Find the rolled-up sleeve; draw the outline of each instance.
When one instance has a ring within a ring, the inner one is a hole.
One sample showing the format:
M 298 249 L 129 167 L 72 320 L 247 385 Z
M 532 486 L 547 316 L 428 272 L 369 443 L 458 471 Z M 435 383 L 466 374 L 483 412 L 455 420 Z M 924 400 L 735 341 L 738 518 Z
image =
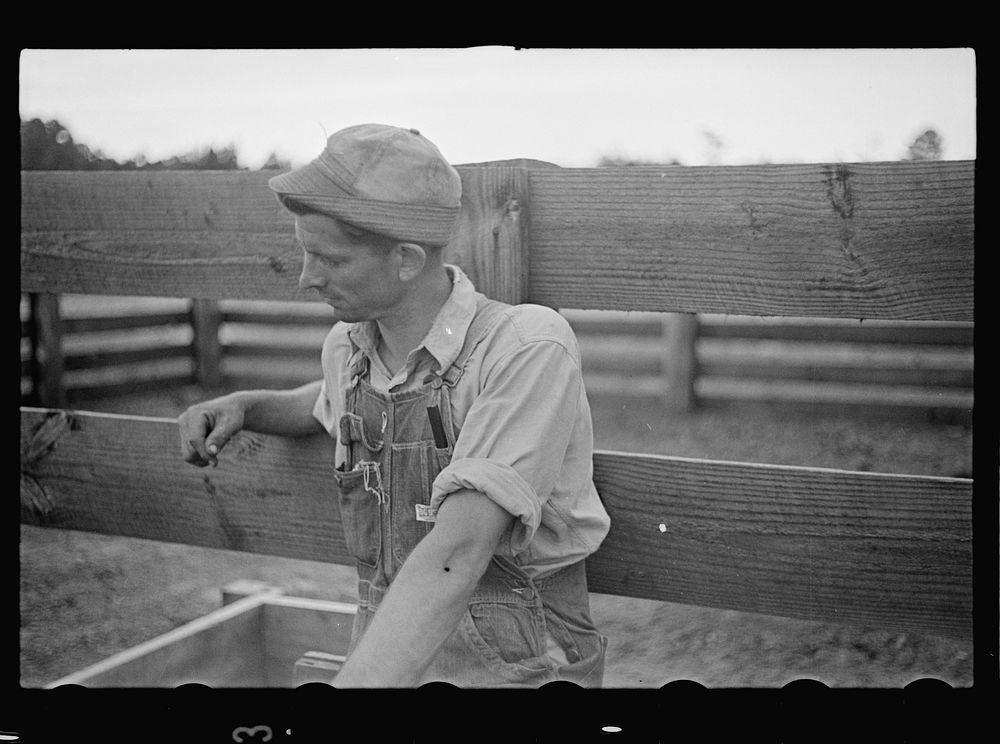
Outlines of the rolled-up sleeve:
M 542 508 L 560 477 L 582 393 L 582 384 L 579 358 L 571 332 L 567 331 L 523 341 L 498 359 L 488 371 L 481 391 L 469 410 L 456 443 L 451 463 L 439 473 L 433 484 L 431 506 L 436 508 L 450 494 L 462 489 L 471 489 L 482 493 L 517 518 L 509 535 L 509 544 L 499 546 L 501 551 L 516 555 L 527 547 L 541 524 Z

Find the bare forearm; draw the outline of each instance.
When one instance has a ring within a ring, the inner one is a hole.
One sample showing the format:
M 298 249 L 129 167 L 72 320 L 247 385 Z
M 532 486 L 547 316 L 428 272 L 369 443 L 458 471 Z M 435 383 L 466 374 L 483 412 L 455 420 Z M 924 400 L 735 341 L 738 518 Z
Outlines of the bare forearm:
M 322 431 L 322 427 L 312 415 L 312 410 L 320 390 L 321 382 L 315 381 L 291 390 L 263 390 L 241 391 L 231 394 L 233 398 L 240 401 L 244 406 L 244 428 L 259 433 L 287 436 L 304 436 Z
M 452 494 L 440 504 L 434 529 L 413 549 L 383 600 L 364 636 L 333 682 L 338 687 L 411 687 L 417 685 L 434 656 L 458 625 L 502 535 L 514 518 L 484 495 L 475 491 L 461 490 Z
M 333 682 L 338 687 L 411 687 L 418 684 L 423 673 L 439 649 L 458 624 L 482 573 L 478 565 L 464 565 L 462 556 L 435 544 L 429 536 L 414 549 L 390 588 L 360 643 Z
M 502 535 L 512 522 L 512 516 L 483 494 L 465 489 L 453 493 L 440 504 L 435 526 L 410 554 L 386 595 L 365 634 L 334 681 L 337 687 L 401 687 L 419 684 L 424 672 L 442 645 L 458 625 Z

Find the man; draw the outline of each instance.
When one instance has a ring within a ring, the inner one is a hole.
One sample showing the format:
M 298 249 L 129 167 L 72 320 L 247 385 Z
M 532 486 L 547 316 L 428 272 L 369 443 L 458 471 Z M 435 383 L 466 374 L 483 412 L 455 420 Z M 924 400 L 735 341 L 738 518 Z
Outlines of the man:
M 591 622 L 583 561 L 604 539 L 610 523 L 592 482 L 592 427 L 574 334 L 558 312 L 539 306 L 502 304 L 479 294 L 460 268 L 446 264 L 442 255 L 460 209 L 461 179 L 435 146 L 417 131 L 368 123 L 333 133 L 321 155 L 308 165 L 272 179 L 268 185 L 295 218 L 295 234 L 304 256 L 300 287 L 314 289 L 337 313 L 322 350 L 323 379 L 291 391 L 241 391 L 190 408 L 178 419 L 184 459 L 198 466 L 212 465 L 227 440 L 240 429 L 290 436 L 326 431 L 336 439 L 338 497 L 347 546 L 358 564 L 359 602 L 348 658 L 335 680 L 337 687 L 406 687 L 440 680 L 460 686 L 538 686 L 559 679 L 599 687 L 607 642 Z

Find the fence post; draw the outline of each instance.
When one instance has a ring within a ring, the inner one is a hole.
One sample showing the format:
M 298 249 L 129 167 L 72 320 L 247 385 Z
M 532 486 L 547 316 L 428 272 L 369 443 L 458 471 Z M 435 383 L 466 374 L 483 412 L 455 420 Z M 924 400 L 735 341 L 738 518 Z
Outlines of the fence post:
M 525 302 L 528 292 L 528 252 L 530 205 L 530 168 L 559 168 L 553 164 L 524 159 L 458 165 L 462 180 L 462 208 L 450 242 L 444 251 L 447 262 L 458 264 L 468 274 L 479 291 L 491 298 L 514 304 Z
M 30 293 L 32 333 L 32 352 L 35 363 L 36 375 L 33 383 L 37 399 L 42 407 L 65 408 L 68 402 L 63 382 L 64 366 L 62 348 L 62 326 L 59 305 L 59 295 L 47 293 Z
M 666 384 L 666 403 L 669 410 L 680 412 L 689 412 L 695 407 L 694 382 L 697 370 L 695 347 L 698 334 L 698 322 L 697 315 L 693 313 L 667 313 L 663 321 L 664 350 L 663 355 L 663 368 Z
M 195 379 L 200 386 L 207 389 L 215 388 L 221 385 L 221 348 L 219 338 L 219 329 L 221 322 L 221 314 L 218 302 L 214 300 L 196 298 L 191 300 L 191 320 L 193 332 L 192 348 L 194 365 Z

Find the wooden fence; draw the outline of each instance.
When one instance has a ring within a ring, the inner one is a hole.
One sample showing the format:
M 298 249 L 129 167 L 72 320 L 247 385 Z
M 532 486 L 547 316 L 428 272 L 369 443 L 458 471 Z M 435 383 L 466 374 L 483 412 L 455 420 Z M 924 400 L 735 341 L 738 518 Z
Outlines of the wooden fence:
M 973 322 L 973 162 L 903 162 L 899 163 L 682 168 L 565 169 L 520 163 L 463 165 L 463 217 L 448 253 L 488 295 L 504 300 L 536 302 L 558 308 L 967 323 Z M 610 535 L 588 564 L 591 591 L 967 638 L 972 630 L 972 480 L 868 473 L 599 451 L 594 456 L 594 480 L 613 521 Z M 21 516 L 23 523 L 349 564 L 331 484 L 333 464 L 328 437 L 297 440 L 243 433 L 223 452 L 218 469 L 198 470 L 180 461 L 174 420 L 35 408 L 21 408 Z M 311 299 L 295 287 L 300 265 L 289 219 L 266 188 L 267 173 L 22 173 L 22 291 L 292 301 Z
M 867 321 L 803 318 L 795 319 L 661 313 L 564 310 L 580 341 L 587 389 L 591 396 L 624 395 L 656 398 L 678 411 L 751 402 L 790 406 L 802 412 L 832 408 L 855 415 L 916 416 L 942 421 L 970 423 L 973 398 L 972 323 Z M 76 296 L 33 295 L 22 302 L 22 402 L 27 405 L 74 406 L 95 398 L 195 384 L 208 388 L 275 388 L 301 384 L 320 376 L 319 347 L 334 318 L 331 308 L 321 304 L 161 299 L 144 308 L 140 299 Z M 49 330 L 39 338 L 30 314 L 42 310 Z

